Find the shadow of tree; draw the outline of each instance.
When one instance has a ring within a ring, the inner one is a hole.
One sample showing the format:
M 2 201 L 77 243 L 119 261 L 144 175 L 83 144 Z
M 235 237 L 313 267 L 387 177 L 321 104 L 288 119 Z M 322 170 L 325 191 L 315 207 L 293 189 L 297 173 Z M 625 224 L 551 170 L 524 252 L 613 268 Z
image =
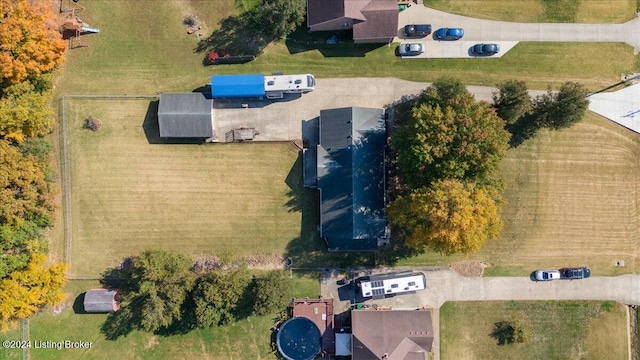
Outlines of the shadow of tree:
M 109 314 L 107 318 L 101 327 L 101 331 L 107 340 L 116 340 L 123 336 L 126 336 L 133 331 L 140 329 L 140 325 L 142 320 L 142 304 L 144 303 L 144 299 L 140 298 L 135 298 L 120 308 L 120 310 L 114 313 Z
M 313 50 L 317 50 L 325 57 L 364 57 L 368 52 L 387 45 L 386 43 L 364 44 L 355 44 L 352 39 L 352 30 L 335 31 L 309 32 L 305 24 L 303 24 L 287 37 L 285 43 L 290 54 L 295 54 Z M 326 43 L 330 39 L 336 42 L 332 44 Z
M 255 20 L 255 12 L 250 10 L 238 15 L 233 15 L 221 20 L 219 28 L 211 33 L 208 37 L 199 41 L 194 52 L 204 52 L 215 51 L 221 56 L 228 54 L 235 56 L 250 55 L 258 55 L 270 42 L 274 40 L 266 36 L 264 31 L 262 31 L 260 23 Z M 204 62 L 208 62 L 206 56 Z
M 539 127 L 538 126 L 535 121 L 535 117 L 531 114 L 527 114 L 527 115 L 520 117 L 515 123 L 506 125 L 504 129 L 511 133 L 511 137 L 509 141 L 509 145 L 511 148 L 515 148 L 521 145 L 526 140 L 534 137 Z

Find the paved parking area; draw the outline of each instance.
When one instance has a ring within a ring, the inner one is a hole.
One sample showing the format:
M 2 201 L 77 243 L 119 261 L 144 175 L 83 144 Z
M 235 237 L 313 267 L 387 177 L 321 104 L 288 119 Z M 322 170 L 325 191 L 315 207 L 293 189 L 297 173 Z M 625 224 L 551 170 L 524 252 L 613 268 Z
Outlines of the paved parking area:
M 399 32 L 394 42 L 407 42 L 402 33 L 402 28 L 408 24 L 431 24 L 434 32 L 441 27 L 458 28 L 463 28 L 465 32 L 463 40 L 444 42 L 434 41 L 431 35 L 416 41 L 425 43 L 425 53 L 422 58 L 434 57 L 468 58 L 468 47 L 478 43 L 495 43 L 501 45 L 501 53 L 505 54 L 520 41 L 571 42 L 624 42 L 632 46 L 637 55 L 640 51 L 640 17 L 621 24 L 579 24 L 557 23 L 518 23 L 476 19 L 435 10 L 424 6 L 415 4 L 399 13 Z
M 401 58 L 406 59 L 444 58 L 471 58 L 486 59 L 499 58 L 504 55 L 516 45 L 519 43 L 516 41 L 483 42 L 486 43 L 495 43 L 500 45 L 500 52 L 491 56 L 477 56 L 471 52 L 471 48 L 475 45 L 481 43 L 477 41 L 466 41 L 462 40 L 454 41 L 427 41 L 424 39 L 407 39 L 402 42 L 409 43 L 422 43 L 424 48 L 424 52 L 417 56 L 406 56 Z

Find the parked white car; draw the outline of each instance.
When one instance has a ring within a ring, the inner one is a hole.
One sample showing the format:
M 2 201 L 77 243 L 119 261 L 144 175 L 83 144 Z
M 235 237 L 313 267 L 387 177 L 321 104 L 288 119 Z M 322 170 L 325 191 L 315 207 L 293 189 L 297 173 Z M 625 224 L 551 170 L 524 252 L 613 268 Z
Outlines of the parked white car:
M 560 271 L 556 270 L 539 270 L 535 272 L 535 279 L 538 281 L 545 281 L 558 280 L 562 277 Z

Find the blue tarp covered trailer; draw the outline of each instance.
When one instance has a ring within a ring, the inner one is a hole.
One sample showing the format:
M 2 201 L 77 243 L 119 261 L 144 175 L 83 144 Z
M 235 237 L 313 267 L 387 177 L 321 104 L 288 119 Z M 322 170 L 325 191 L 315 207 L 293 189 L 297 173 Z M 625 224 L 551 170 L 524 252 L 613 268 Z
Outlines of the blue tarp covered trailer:
M 265 76 L 261 74 L 256 74 L 252 75 L 215 75 L 211 77 L 211 94 L 213 98 L 240 98 L 261 97 L 265 96 Z

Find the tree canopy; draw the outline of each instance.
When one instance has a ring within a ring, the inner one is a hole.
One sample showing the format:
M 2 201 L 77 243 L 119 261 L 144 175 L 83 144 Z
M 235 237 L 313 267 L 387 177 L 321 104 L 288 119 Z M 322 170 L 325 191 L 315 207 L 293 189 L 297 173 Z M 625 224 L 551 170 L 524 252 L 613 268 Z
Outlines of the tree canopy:
M 34 85 L 27 81 L 26 81 L 7 87 L 4 92 L 4 96 L 0 100 L 0 137 L 20 143 L 24 141 L 26 138 L 46 135 L 51 132 L 54 122 L 53 112 L 49 105 L 50 93 L 46 92 L 42 93 L 35 91 Z
M 266 32 L 271 40 L 283 38 L 292 32 L 304 21 L 306 9 L 306 1 L 302 0 L 262 0 L 262 3 L 254 8 L 254 15 L 255 21 L 259 24 L 262 31 Z
M 265 315 L 285 308 L 292 299 L 292 286 L 285 272 L 281 271 L 270 271 L 265 276 L 254 279 L 254 311 L 256 315 Z
M 51 9 L 51 4 L 46 1 L 8 0 L 0 0 L 0 85 L 5 86 L 20 82 L 31 76 L 37 76 L 43 73 L 51 71 L 63 62 L 66 46 L 57 28 L 57 20 Z
M 180 320 L 182 315 L 181 307 L 192 288 L 196 276 L 190 269 L 193 262 L 186 255 L 156 250 L 148 250 L 132 258 L 130 269 L 124 273 L 128 285 L 123 294 L 123 298 L 130 303 L 136 303 L 136 307 L 140 309 L 140 322 L 139 327 L 147 331 L 155 331 L 159 329 L 168 327 L 176 321 Z
M 213 271 L 199 278 L 195 287 L 192 295 L 195 306 L 195 315 L 196 325 L 201 328 L 206 328 L 214 326 L 226 324 L 235 320 L 238 311 L 245 311 L 239 307 L 244 306 L 242 299 L 249 286 L 251 279 L 246 270 L 238 270 L 227 273 L 220 271 Z
M 572 82 L 567 82 L 562 84 L 558 92 L 554 93 L 550 91 L 535 98 L 532 105 L 532 115 L 539 127 L 544 127 L 552 129 L 559 129 L 571 127 L 582 119 L 588 107 L 589 102 L 586 98 L 588 91 L 580 84 Z
M 392 136 L 392 146 L 397 152 L 399 170 L 410 188 L 418 188 L 438 179 L 448 178 L 467 179 L 483 181 L 497 168 L 508 147 L 509 133 L 504 130 L 504 122 L 487 103 L 477 103 L 472 95 L 457 80 L 445 79 L 435 83 L 421 94 L 406 124 L 396 126 Z
M 528 113 L 531 106 L 531 97 L 528 92 L 525 82 L 520 80 L 508 80 L 499 84 L 498 85 L 498 91 L 493 94 L 494 107 L 498 116 L 508 124 L 514 124 L 521 118 Z
M 502 229 L 502 223 L 498 213 L 498 204 L 499 196 L 494 189 L 480 186 L 455 179 L 449 179 L 436 181 L 428 188 L 422 188 L 414 191 L 407 196 L 400 197 L 389 205 L 388 214 L 390 221 L 406 231 L 406 246 L 419 250 L 430 248 L 438 252 L 449 255 L 456 253 L 473 253 L 479 251 L 481 247 L 488 239 L 497 237 Z
M 26 268 L 22 270 L 12 272 L 9 276 L 0 281 L 0 331 L 5 331 L 9 329 L 15 320 L 27 318 L 34 314 L 41 307 L 45 305 L 53 305 L 63 300 L 64 296 L 62 290 L 66 282 L 65 272 L 68 266 L 58 262 L 46 267 L 46 254 L 39 253 L 33 255 Z
M 18 148 L 11 146 L 6 140 L 0 140 L 0 224 L 19 225 L 25 221 L 33 221 L 42 226 L 48 225 L 53 208 L 49 184 L 46 180 L 44 165 L 31 155 L 21 153 Z

